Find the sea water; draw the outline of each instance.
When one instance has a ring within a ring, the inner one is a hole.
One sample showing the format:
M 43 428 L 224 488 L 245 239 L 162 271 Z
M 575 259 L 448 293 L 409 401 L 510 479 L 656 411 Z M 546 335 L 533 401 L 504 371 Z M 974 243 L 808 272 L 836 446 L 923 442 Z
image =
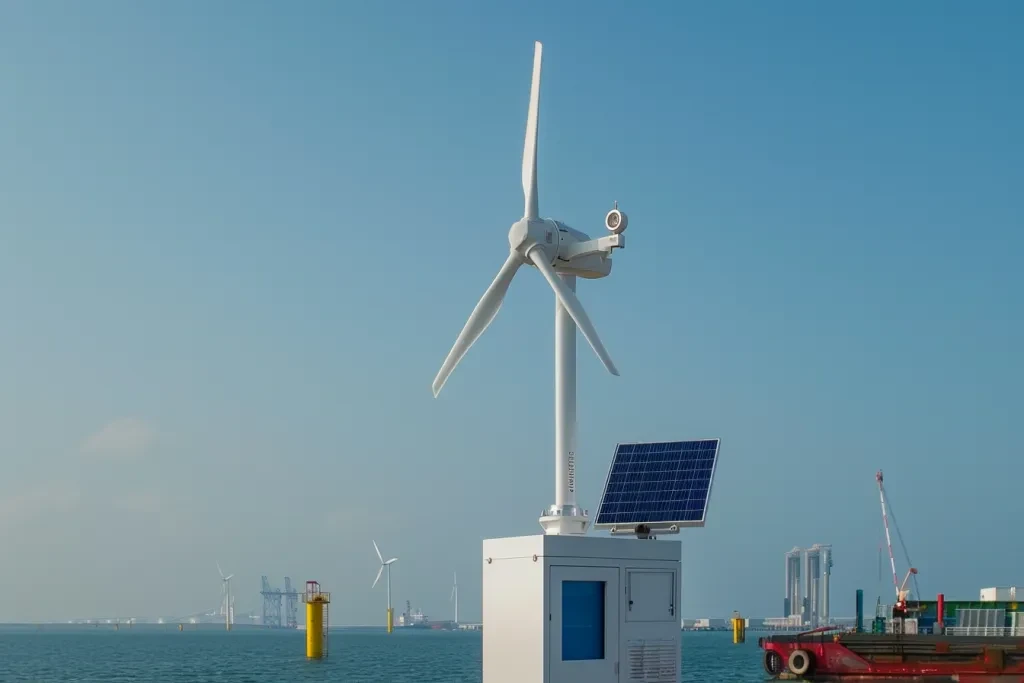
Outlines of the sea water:
M 240 628 L 231 632 L 186 627 L 180 633 L 175 626 L 138 625 L 131 627 L 95 626 L 0 627 L 0 681 L 7 683 L 109 682 L 198 683 L 266 683 L 310 681 L 348 683 L 481 683 L 481 634 L 477 632 L 452 632 L 421 630 L 399 630 L 390 636 L 379 630 L 337 629 L 330 632 L 328 658 L 317 661 L 305 660 L 305 632 Z M 766 679 L 754 634 L 742 645 L 731 644 L 731 633 L 683 633 L 683 682 L 761 683 Z

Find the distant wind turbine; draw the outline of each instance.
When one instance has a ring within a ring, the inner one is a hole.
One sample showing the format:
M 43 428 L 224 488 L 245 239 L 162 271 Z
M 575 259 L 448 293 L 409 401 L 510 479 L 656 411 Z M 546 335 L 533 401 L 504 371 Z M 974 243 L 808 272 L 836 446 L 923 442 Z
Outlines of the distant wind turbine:
M 395 557 L 385 561 L 375 541 L 372 542 L 381 564 L 380 568 L 371 588 L 376 586 L 385 568 L 387 568 L 387 629 L 389 633 L 393 630 L 393 617 L 391 593 L 391 565 L 399 559 Z
M 234 575 L 232 574 L 225 576 L 220 566 L 218 560 L 217 565 L 218 571 L 222 580 L 223 600 L 223 613 L 225 617 L 226 630 L 230 630 L 233 619 L 233 602 L 231 594 L 230 582 Z

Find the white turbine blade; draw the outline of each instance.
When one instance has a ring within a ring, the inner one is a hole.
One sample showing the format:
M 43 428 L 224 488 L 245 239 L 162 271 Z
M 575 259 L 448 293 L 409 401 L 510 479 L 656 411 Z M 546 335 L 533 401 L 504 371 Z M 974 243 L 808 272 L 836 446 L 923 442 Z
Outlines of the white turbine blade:
M 391 559 L 390 559 L 383 564 L 388 565 L 389 565 L 397 561 L 399 559 L 396 557 Z
M 373 543 L 374 547 L 379 559 L 383 565 L 383 558 L 381 554 L 377 545 L 374 539 Z
M 537 182 L 537 162 L 536 158 L 537 148 L 539 105 L 539 95 L 541 75 L 542 51 L 542 45 L 539 41 L 535 43 L 535 50 L 529 107 L 525 139 L 522 172 L 522 178 L 525 202 L 524 218 L 534 219 L 539 217 L 539 212 Z
M 226 582 L 231 580 L 232 579 L 234 575 L 233 574 L 226 576 L 224 579 Z
M 371 588 L 375 587 L 380 579 L 382 574 L 384 570 L 384 564 L 382 564 L 379 569 L 374 582 Z
M 499 272 L 474 309 L 443 364 L 432 385 L 433 395 L 437 397 L 450 375 L 469 349 L 484 332 L 497 314 L 513 278 L 518 269 L 522 264 L 522 258 L 514 250 L 509 255 Z
M 220 578 L 224 578 L 224 575 L 219 564 L 219 562 L 218 560 L 216 564 L 220 576 L 222 577 Z
M 450 597 L 450 601 L 454 600 L 455 592 L 455 587 L 453 584 L 452 591 Z
M 529 252 L 530 259 L 547 280 L 557 296 L 559 301 L 568 312 L 601 361 L 612 375 L 619 375 L 615 366 L 584 309 L 572 290 L 568 287 L 556 273 L 549 263 L 543 249 L 535 248 Z

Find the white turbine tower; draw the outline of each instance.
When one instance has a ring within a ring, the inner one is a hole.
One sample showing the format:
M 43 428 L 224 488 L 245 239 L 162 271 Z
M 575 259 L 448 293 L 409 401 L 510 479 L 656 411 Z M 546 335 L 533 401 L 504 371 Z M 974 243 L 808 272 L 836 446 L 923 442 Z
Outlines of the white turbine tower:
M 576 405 L 576 326 L 580 330 L 609 372 L 616 376 L 618 372 L 575 293 L 577 277 L 595 279 L 607 276 L 611 270 L 613 249 L 626 246 L 623 233 L 627 226 L 627 216 L 615 206 L 605 217 L 605 226 L 612 234 L 595 240 L 557 220 L 539 217 L 537 170 L 537 148 L 542 45 L 536 42 L 522 169 L 525 214 L 509 230 L 510 253 L 497 275 L 476 306 L 444 362 L 432 385 L 435 398 L 461 359 L 494 319 L 516 272 L 524 263 L 534 266 L 548 282 L 556 296 L 555 319 L 555 502 L 539 519 L 546 534 L 585 534 L 589 523 L 587 512 L 577 507 L 575 491 Z
M 233 620 L 233 601 L 231 595 L 230 582 L 234 575 L 232 574 L 225 576 L 220 566 L 218 560 L 217 565 L 218 571 L 222 580 L 222 589 L 223 595 L 222 612 L 225 617 L 226 630 L 230 630 Z
M 458 598 L 457 573 L 453 573 L 453 586 L 450 601 L 454 601 L 454 623 L 457 628 L 459 621 Z
M 379 581 L 384 570 L 387 569 L 387 630 L 389 634 L 393 631 L 393 615 L 391 593 L 391 565 L 399 559 L 395 557 L 385 561 L 375 541 L 373 541 L 374 548 L 381 564 L 377 575 L 371 588 L 375 587 Z

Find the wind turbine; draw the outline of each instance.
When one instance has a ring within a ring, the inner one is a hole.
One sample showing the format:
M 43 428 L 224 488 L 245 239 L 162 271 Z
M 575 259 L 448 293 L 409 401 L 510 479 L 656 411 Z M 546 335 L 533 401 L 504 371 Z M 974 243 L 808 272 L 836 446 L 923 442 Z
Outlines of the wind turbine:
M 456 627 L 459 625 L 458 597 L 457 574 L 453 572 L 453 586 L 450 601 L 454 600 L 454 622 Z
M 432 389 L 436 398 L 458 363 L 494 319 L 516 272 L 525 264 L 534 266 L 548 282 L 555 294 L 555 503 L 544 512 L 539 521 L 546 534 L 584 534 L 589 524 L 587 512 L 577 507 L 575 487 L 576 409 L 576 327 L 580 330 L 608 371 L 615 376 L 619 373 L 575 293 L 577 277 L 596 279 L 610 275 L 613 249 L 626 246 L 623 233 L 628 223 L 627 215 L 615 206 L 605 217 L 605 227 L 613 234 L 594 239 L 558 220 L 540 217 L 538 200 L 537 159 L 539 103 L 542 55 L 542 44 L 536 41 L 522 168 L 522 182 L 524 194 L 524 215 L 509 229 L 510 254 L 474 309 L 433 382 Z
M 393 615 L 391 595 L 391 565 L 399 559 L 395 557 L 385 561 L 374 539 L 373 544 L 381 564 L 380 568 L 371 588 L 376 586 L 383 572 L 387 567 L 387 633 L 393 632 Z
M 225 576 L 220 566 L 218 560 L 217 565 L 218 571 L 222 580 L 222 588 L 224 597 L 223 606 L 223 611 L 225 616 L 226 630 L 231 630 L 232 620 L 233 602 L 231 598 L 230 582 L 234 575 L 232 574 Z

